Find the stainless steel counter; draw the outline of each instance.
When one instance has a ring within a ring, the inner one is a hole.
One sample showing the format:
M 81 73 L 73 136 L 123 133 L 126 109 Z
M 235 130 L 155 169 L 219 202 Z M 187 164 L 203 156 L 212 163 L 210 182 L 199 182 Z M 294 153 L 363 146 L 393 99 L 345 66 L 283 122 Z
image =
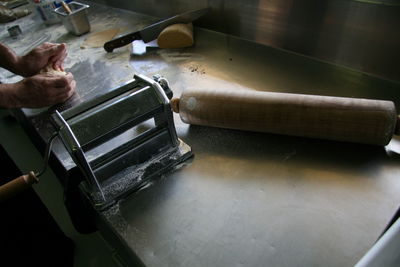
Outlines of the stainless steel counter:
M 179 137 L 192 147 L 196 156 L 190 161 L 145 189 L 135 193 L 108 210 L 96 215 L 105 237 L 121 248 L 138 257 L 147 266 L 353 266 L 375 242 L 400 203 L 400 140 L 397 136 L 386 148 L 277 135 L 255 133 L 185 125 L 175 113 L 176 126 Z M 144 55 L 131 55 L 127 46 L 107 55 L 102 48 L 80 48 L 87 36 L 75 37 L 66 33 L 62 25 L 46 27 L 31 18 L 21 20 L 24 35 L 19 42 L 6 37 L 6 33 L 2 33 L 1 39 L 12 47 L 26 51 L 33 39 L 68 43 L 69 57 L 66 63 L 67 70 L 73 73 L 77 82 L 77 95 L 59 109 L 64 109 L 103 93 L 131 79 L 135 72 L 147 75 L 160 74 L 167 78 L 176 97 L 187 87 L 241 88 L 257 90 L 393 100 L 400 109 L 400 85 L 372 77 L 362 73 L 202 29 L 195 29 L 195 47 L 184 49 L 149 49 Z M 93 4 L 89 10 L 92 33 L 114 27 L 132 31 L 155 20 L 147 16 Z M 46 110 L 23 109 L 16 114 L 38 148 L 43 149 L 44 140 L 52 133 Z M 75 166 L 58 141 L 53 150 L 52 167 L 61 180 Z M 17 78 L 10 76 L 5 80 L 10 82 Z

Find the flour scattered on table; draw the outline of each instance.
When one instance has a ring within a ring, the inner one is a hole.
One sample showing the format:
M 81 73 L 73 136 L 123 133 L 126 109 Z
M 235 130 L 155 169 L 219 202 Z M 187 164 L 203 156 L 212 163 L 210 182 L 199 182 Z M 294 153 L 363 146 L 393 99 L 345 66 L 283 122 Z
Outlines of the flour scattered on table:
M 84 42 L 81 46 L 81 48 L 88 48 L 88 47 L 92 48 L 96 48 L 103 47 L 104 43 L 111 40 L 112 39 L 118 34 L 120 30 L 118 29 L 110 29 L 103 31 L 94 33 L 89 36 Z
M 192 65 L 188 67 L 190 71 L 190 72 L 200 74 L 205 74 L 206 72 L 204 68 L 200 65 Z

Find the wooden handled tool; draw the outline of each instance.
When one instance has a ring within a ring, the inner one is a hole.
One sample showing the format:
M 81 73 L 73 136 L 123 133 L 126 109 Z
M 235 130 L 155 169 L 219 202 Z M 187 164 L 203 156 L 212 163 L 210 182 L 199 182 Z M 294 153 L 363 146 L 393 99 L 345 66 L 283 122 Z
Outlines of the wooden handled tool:
M 395 104 L 389 101 L 310 95 L 266 92 L 247 90 L 234 90 L 196 89 L 192 88 L 184 91 L 180 99 L 171 100 L 172 109 L 179 113 L 183 122 L 191 124 L 252 131 L 309 137 L 332 140 L 353 142 L 377 145 L 387 145 L 390 141 L 394 134 L 400 134 L 400 118 L 396 113 Z
M 69 4 L 67 4 L 63 1 L 61 1 L 61 5 L 62 5 L 67 14 L 71 14 L 72 12 L 72 11 L 68 5 Z
M 32 171 L 27 174 L 19 177 L 1 186 L 0 187 L 0 202 L 4 201 L 14 196 L 32 186 L 32 184 L 37 183 L 38 179 Z

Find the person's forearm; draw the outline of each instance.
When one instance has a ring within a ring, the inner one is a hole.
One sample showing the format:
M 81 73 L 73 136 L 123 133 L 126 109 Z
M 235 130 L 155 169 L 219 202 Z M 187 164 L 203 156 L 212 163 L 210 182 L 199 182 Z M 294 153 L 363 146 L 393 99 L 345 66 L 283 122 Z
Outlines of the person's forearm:
M 16 108 L 21 106 L 18 103 L 18 99 L 16 94 L 16 90 L 19 85 L 19 83 L 15 83 L 17 84 L 0 84 L 0 108 Z
M 20 58 L 13 50 L 4 45 L 0 43 L 0 67 L 4 68 L 16 74 L 19 74 L 19 69 L 18 62 Z

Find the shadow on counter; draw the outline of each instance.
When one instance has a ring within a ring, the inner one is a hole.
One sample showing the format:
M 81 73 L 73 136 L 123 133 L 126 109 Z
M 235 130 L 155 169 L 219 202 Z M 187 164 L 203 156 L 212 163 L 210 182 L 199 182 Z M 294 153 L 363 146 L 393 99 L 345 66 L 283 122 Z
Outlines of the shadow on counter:
M 327 166 L 344 170 L 355 171 L 373 167 L 374 165 L 383 163 L 388 164 L 398 164 L 400 161 L 400 155 L 399 151 L 390 151 L 385 147 L 371 145 L 316 139 L 301 137 L 272 134 L 233 130 L 191 125 L 186 136 L 182 138 L 192 147 L 195 154 L 199 152 L 212 153 L 254 161 L 284 161 L 288 164 L 297 164 L 313 166 Z

